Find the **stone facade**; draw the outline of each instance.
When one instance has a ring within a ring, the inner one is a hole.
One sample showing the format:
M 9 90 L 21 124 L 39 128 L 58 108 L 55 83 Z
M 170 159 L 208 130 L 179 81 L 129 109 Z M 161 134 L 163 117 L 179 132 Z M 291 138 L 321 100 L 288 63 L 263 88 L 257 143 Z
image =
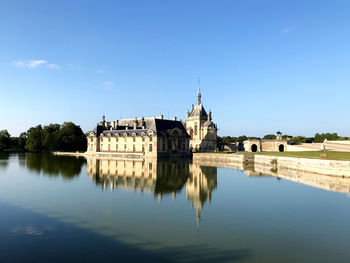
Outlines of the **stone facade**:
M 208 115 L 206 112 L 201 102 L 201 97 L 200 88 L 198 85 L 197 100 L 196 106 L 192 105 L 192 110 L 187 112 L 185 126 L 188 133 L 191 137 L 190 143 L 190 147 L 194 152 L 203 151 L 215 151 L 217 147 L 217 128 L 216 124 L 212 120 L 211 112 L 209 109 Z
M 158 117 L 125 119 L 109 122 L 105 121 L 105 115 L 95 128 L 87 137 L 87 154 L 104 155 L 116 154 L 125 156 L 133 155 L 152 157 L 189 156 L 192 151 L 212 151 L 216 150 L 217 144 L 217 128 L 216 124 L 212 122 L 211 111 L 207 114 L 201 102 L 201 97 L 200 88 L 198 85 L 197 102 L 196 106 L 192 106 L 191 112 L 187 111 L 187 117 L 185 122 L 177 121 L 176 117 L 172 120 L 164 120 L 162 114 Z
M 112 122 L 106 122 L 104 116 L 87 138 L 88 145 L 87 150 L 88 154 L 101 154 L 105 153 L 109 154 L 132 155 L 139 155 L 153 157 L 186 156 L 190 154 L 189 143 L 190 138 L 181 122 L 176 120 L 164 120 L 162 115 L 158 117 L 127 119 L 119 120 Z
M 289 141 L 278 138 L 278 139 L 273 140 L 249 139 L 245 141 L 244 142 L 244 151 L 251 152 L 282 152 L 287 151 L 288 147 L 288 142 Z

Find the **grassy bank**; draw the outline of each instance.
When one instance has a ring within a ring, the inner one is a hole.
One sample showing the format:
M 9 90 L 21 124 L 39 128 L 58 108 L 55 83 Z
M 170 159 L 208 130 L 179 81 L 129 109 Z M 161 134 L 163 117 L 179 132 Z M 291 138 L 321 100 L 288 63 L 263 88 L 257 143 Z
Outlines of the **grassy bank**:
M 244 153 L 245 154 L 250 154 L 263 155 L 287 157 L 306 158 L 316 159 L 335 160 L 343 160 L 350 161 L 350 152 L 345 152 L 325 151 L 303 151 L 301 152 L 270 152 Z

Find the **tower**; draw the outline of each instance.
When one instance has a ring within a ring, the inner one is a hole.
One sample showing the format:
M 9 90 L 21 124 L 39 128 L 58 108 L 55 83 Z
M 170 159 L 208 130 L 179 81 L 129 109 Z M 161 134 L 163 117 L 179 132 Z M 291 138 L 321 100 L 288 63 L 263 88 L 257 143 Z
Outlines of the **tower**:
M 186 120 L 185 126 L 187 131 L 191 137 L 190 143 L 190 147 L 194 151 L 214 151 L 216 148 L 217 133 L 217 129 L 216 125 L 212 121 L 211 110 L 208 115 L 202 104 L 201 97 L 200 83 L 198 81 L 197 98 L 197 102 L 195 106 L 192 105 L 191 111 L 187 111 Z

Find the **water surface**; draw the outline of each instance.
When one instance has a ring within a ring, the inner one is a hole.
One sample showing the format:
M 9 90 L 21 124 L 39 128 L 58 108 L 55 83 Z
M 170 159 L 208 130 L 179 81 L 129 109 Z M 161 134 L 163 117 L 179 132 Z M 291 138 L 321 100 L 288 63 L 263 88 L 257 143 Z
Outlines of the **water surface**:
M 188 261 L 261 262 L 350 262 L 350 252 L 347 247 L 350 240 L 350 201 L 349 197 L 350 181 L 345 179 L 308 175 L 281 174 L 275 171 L 260 171 L 258 166 L 245 171 L 183 160 L 112 160 L 82 159 L 35 154 L 1 154 L 0 159 L 0 262 L 52 262 L 73 261 L 77 262 L 152 261 Z

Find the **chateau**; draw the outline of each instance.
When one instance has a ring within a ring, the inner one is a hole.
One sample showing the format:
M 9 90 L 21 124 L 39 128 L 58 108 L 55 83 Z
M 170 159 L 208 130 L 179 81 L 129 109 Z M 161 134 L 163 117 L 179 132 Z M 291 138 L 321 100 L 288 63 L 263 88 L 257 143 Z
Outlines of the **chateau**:
M 217 126 L 212 122 L 211 111 L 207 114 L 201 102 L 201 97 L 200 88 L 198 85 L 197 102 L 195 106 L 192 105 L 192 110 L 187 112 L 187 117 L 185 122 L 180 121 L 175 117 L 171 120 L 164 119 L 163 115 L 156 117 L 125 119 L 109 122 L 105 120 L 105 115 L 92 132 L 90 132 L 87 138 L 87 153 L 101 155 L 116 155 L 121 156 L 129 155 L 143 157 L 168 157 L 189 156 L 192 151 L 211 151 L 216 150 L 217 130 Z

